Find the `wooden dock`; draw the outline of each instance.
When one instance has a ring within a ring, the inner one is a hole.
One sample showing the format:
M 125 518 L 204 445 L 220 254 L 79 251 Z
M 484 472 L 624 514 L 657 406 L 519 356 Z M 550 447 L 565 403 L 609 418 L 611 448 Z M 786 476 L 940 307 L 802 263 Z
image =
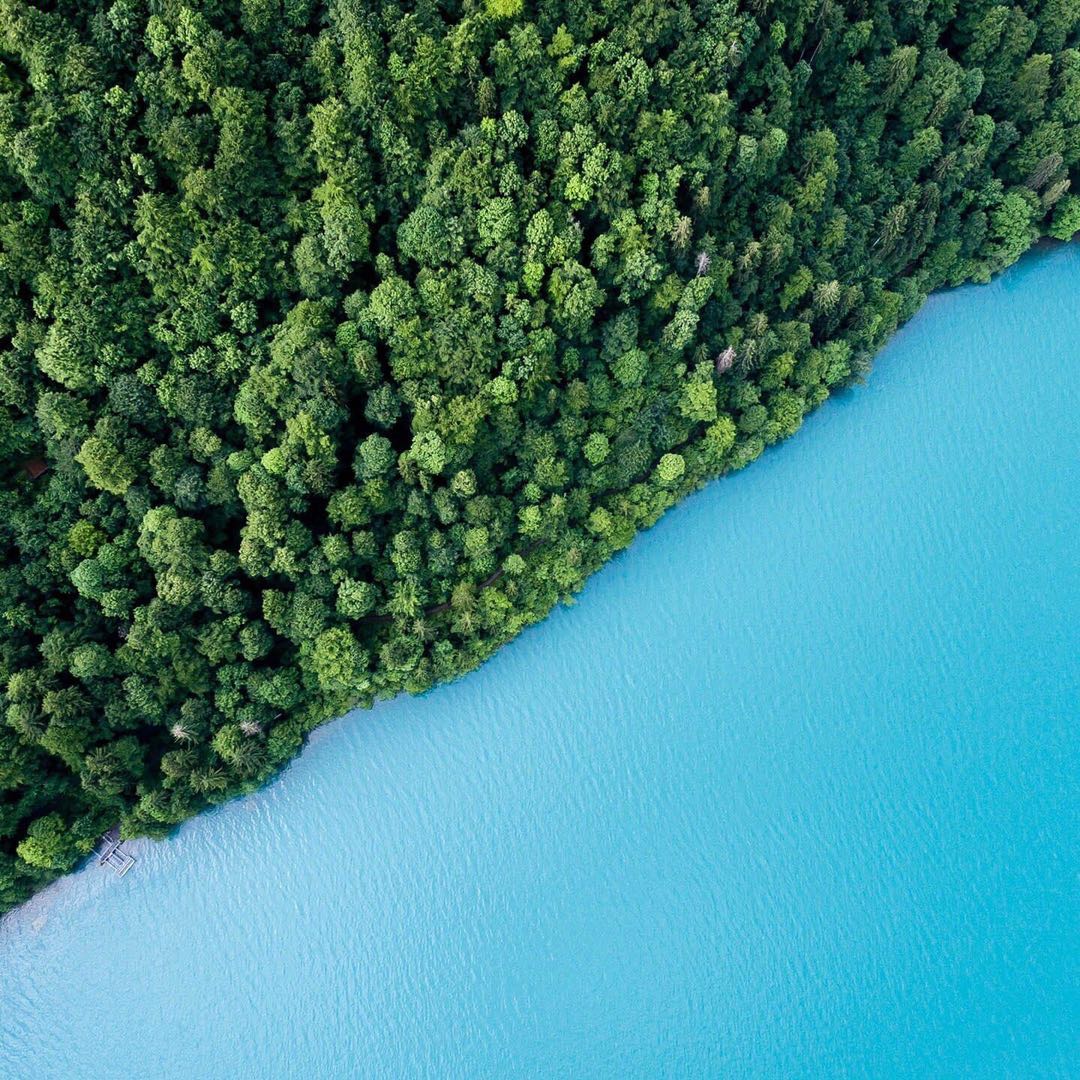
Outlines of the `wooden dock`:
M 102 838 L 97 852 L 99 865 L 103 866 L 108 865 L 118 876 L 122 876 L 136 863 L 134 857 L 122 850 L 123 842 L 120 837 L 118 828 L 114 827 Z

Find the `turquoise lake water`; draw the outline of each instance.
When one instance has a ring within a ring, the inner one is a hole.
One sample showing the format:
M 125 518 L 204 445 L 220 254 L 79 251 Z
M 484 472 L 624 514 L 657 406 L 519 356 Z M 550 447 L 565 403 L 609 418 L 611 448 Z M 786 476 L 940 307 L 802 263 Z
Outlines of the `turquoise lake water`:
M 794 440 L 678 507 L 589 583 L 576 606 L 558 611 L 468 678 L 416 700 L 399 700 L 323 728 L 283 777 L 264 792 L 188 824 L 168 843 L 131 845 L 139 864 L 122 880 L 95 866 L 61 882 L 0 923 L 0 1076 L 5 1080 L 310 1078 L 661 1077 L 1070 1077 L 1080 1069 L 1080 867 L 1079 862 L 1080 538 L 1080 248 L 1036 253 L 992 285 L 936 296 L 879 358 L 868 386 L 825 405 Z

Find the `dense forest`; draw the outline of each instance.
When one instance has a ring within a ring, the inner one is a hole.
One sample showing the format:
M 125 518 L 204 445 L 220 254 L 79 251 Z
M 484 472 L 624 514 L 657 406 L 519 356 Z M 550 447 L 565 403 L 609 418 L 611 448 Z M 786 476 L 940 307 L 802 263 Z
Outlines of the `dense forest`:
M 163 836 L 191 814 L 263 784 L 326 718 L 466 673 L 558 602 L 690 489 L 751 462 L 836 390 L 861 380 L 873 355 L 934 288 L 990 278 L 1047 233 L 1065 239 L 1080 229 L 1080 199 L 1068 191 L 1080 157 L 1080 4 L 1068 0 L 541 0 L 0 0 L 0 611 L 0 911 L 73 866 L 116 821 L 127 835 Z

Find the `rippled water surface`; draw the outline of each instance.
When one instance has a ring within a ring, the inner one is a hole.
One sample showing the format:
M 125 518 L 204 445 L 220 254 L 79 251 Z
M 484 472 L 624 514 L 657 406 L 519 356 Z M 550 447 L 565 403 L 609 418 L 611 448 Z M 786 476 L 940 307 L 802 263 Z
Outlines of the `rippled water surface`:
M 590 583 L 575 608 L 561 610 L 467 679 L 417 700 L 400 700 L 321 729 L 301 758 L 269 790 L 188 824 L 169 843 L 133 845 L 140 862 L 123 880 L 95 867 L 61 882 L 0 924 L 0 1078 L 47 1078 L 598 1077 L 1075 1077 L 1080 1057 L 1078 630 L 1080 250 L 1035 254 L 994 284 L 935 297 L 880 358 L 868 387 L 825 406 L 793 441 L 677 508 Z

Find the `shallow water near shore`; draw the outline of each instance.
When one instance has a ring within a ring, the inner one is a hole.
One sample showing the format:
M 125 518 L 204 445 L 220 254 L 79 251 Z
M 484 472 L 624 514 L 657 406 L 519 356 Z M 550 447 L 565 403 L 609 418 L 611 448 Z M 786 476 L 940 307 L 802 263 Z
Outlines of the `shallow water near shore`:
M 581 596 L 459 683 L 329 724 L 270 788 L 185 825 L 170 842 L 129 845 L 140 861 L 123 880 L 94 866 L 57 884 L 0 923 L 0 1079 L 391 1077 L 1068 1077 L 1080 1059 L 1080 877 L 1078 873 L 1080 645 L 1080 248 L 1037 251 L 994 283 L 935 296 L 879 357 L 868 386 L 829 402 L 784 447 L 681 504 L 590 582 Z

